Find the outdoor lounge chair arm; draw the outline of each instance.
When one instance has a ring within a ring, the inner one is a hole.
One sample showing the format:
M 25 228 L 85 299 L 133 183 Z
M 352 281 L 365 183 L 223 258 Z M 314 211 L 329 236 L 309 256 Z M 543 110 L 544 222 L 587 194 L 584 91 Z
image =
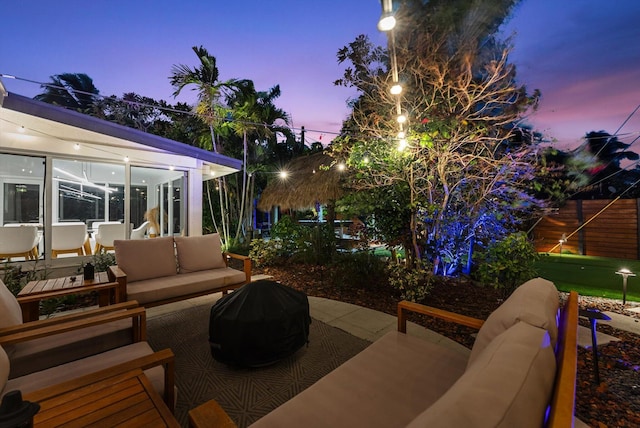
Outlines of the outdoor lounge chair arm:
M 252 268 L 252 263 L 250 257 L 242 255 L 231 253 L 223 253 L 223 256 L 228 267 L 228 259 L 231 258 L 243 261 L 243 270 L 245 274 L 247 283 L 251 282 Z
M 172 413 L 174 412 L 175 359 L 173 352 L 169 349 L 164 349 L 152 354 L 136 358 L 126 362 L 67 381 L 57 385 L 53 385 L 48 387 L 25 394 L 24 399 L 34 402 L 40 401 L 47 397 L 54 395 L 56 390 L 60 389 L 64 390 L 75 389 L 98 382 L 102 380 L 123 374 L 136 369 L 146 370 L 160 365 L 164 366 L 164 400 Z
M 127 276 L 125 272 L 116 265 L 112 265 L 107 267 L 107 273 L 109 281 L 117 282 L 118 284 L 117 291 L 115 292 L 119 295 L 118 301 L 123 302 L 127 301 L 127 293 L 126 289 L 127 285 Z
M 476 329 L 480 329 L 484 322 L 483 320 L 447 311 L 404 300 L 398 303 L 398 331 L 406 334 L 407 312 L 413 312 L 434 317 Z
M 12 334 L 27 331 L 44 327 L 68 322 L 80 319 L 84 319 L 103 314 L 130 309 L 135 308 L 139 306 L 137 301 L 132 301 L 91 309 L 69 314 L 57 316 L 51 318 L 32 321 L 10 327 L 0 328 L 0 336 L 7 334 Z
M 53 335 L 81 329 L 124 319 L 132 318 L 133 340 L 135 342 L 146 340 L 146 314 L 145 309 L 141 307 L 134 308 L 112 312 L 102 313 L 89 317 L 78 318 L 60 323 L 44 323 L 36 328 L 34 328 L 30 325 L 25 329 L 19 326 L 0 329 L 0 345 L 12 344 L 18 343 Z M 37 322 L 27 324 L 36 324 Z
M 578 306 L 579 294 L 575 291 L 571 291 L 560 313 L 560 318 L 558 328 L 558 339 L 556 355 L 557 363 L 557 368 L 547 428 L 566 427 L 573 427 L 574 417 L 577 374 L 577 345 L 578 315 L 579 311 Z

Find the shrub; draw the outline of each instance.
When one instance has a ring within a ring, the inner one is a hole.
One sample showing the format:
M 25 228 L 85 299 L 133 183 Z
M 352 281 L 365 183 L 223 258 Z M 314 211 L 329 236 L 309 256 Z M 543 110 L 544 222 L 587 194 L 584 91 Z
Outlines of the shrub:
M 333 230 L 322 224 L 316 224 L 310 227 L 303 227 L 299 234 L 295 244 L 296 248 L 293 255 L 295 261 L 299 261 L 308 264 L 324 265 L 330 263 L 333 259 L 336 253 L 336 239 Z
M 385 277 L 385 263 L 381 258 L 374 255 L 372 251 L 358 251 L 356 252 L 349 252 L 336 254 L 331 269 L 332 275 L 331 279 L 334 284 L 341 286 L 345 285 L 365 288 Z
M 294 261 L 311 264 L 329 264 L 335 254 L 335 237 L 332 230 L 321 224 L 316 224 L 312 226 L 303 226 L 296 223 L 289 217 L 284 217 L 271 229 L 271 238 L 267 240 L 255 239 L 251 242 L 251 249 L 248 256 L 259 266 L 266 266 L 280 264 L 290 259 Z
M 486 285 L 491 285 L 497 289 L 503 289 L 506 294 L 510 294 L 518 285 L 536 276 L 534 264 L 538 258 L 534 245 L 528 240 L 526 234 L 522 232 L 518 232 L 506 236 L 503 240 L 492 243 L 483 251 L 476 252 L 478 259 L 477 266 L 474 272 L 474 278 Z
M 389 284 L 394 288 L 400 291 L 402 299 L 414 302 L 421 302 L 426 298 L 433 286 L 433 276 L 431 267 L 425 261 L 419 260 L 413 268 L 411 268 L 404 264 L 392 264 L 387 267 Z
M 92 260 L 95 270 L 95 272 L 102 272 L 107 271 L 108 266 L 116 265 L 115 254 L 113 253 L 101 253 L 99 254 L 93 255 Z M 82 273 L 82 269 L 77 272 Z
M 6 287 L 16 296 L 29 281 L 36 280 L 38 276 L 34 265 L 34 269 L 29 271 L 23 272 L 22 270 L 22 266 L 12 265 L 6 263 L 4 267 L 4 272 L 3 281 Z
M 255 239 L 251 241 L 251 248 L 249 254 L 249 256 L 254 263 L 258 267 L 271 266 L 279 264 L 288 258 L 284 253 L 282 249 L 282 241 L 279 239 L 271 239 L 267 240 L 259 239 Z

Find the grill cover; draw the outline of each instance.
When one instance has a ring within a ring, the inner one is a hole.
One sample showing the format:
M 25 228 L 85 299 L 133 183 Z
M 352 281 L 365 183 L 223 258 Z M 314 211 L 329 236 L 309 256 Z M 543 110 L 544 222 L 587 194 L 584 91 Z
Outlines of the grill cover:
M 253 367 L 271 364 L 294 353 L 308 342 L 309 327 L 311 320 L 309 313 L 309 304 L 306 294 L 273 281 L 261 280 L 246 285 L 223 297 L 212 308 L 210 314 L 209 339 L 213 358 L 226 364 Z

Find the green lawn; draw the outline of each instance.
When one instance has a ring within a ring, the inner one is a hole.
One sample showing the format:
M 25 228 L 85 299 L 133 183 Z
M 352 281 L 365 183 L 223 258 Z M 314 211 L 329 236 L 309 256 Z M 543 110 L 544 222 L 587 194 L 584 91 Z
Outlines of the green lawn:
M 585 295 L 621 299 L 623 294 L 622 276 L 614 273 L 623 267 L 639 275 L 638 277 L 628 277 L 626 297 L 627 301 L 640 301 L 640 264 L 640 260 L 627 260 L 599 257 L 564 254 L 552 254 L 540 253 L 540 259 L 536 264 L 538 275 L 554 282 L 557 288 L 562 291 L 576 290 L 580 295 Z

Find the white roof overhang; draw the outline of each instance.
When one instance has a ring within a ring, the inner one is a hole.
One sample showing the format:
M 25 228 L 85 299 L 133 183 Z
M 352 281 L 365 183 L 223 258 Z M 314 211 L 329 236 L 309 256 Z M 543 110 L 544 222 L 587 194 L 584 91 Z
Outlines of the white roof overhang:
M 126 155 L 132 164 L 156 167 L 173 167 L 177 169 L 200 169 L 210 174 L 203 174 L 203 179 L 215 178 L 237 172 L 242 169 L 242 161 L 182 143 L 147 133 L 56 106 L 4 91 L 0 82 L 0 149 L 8 149 L 13 152 L 65 155 L 72 157 L 95 158 L 110 162 L 122 163 Z

